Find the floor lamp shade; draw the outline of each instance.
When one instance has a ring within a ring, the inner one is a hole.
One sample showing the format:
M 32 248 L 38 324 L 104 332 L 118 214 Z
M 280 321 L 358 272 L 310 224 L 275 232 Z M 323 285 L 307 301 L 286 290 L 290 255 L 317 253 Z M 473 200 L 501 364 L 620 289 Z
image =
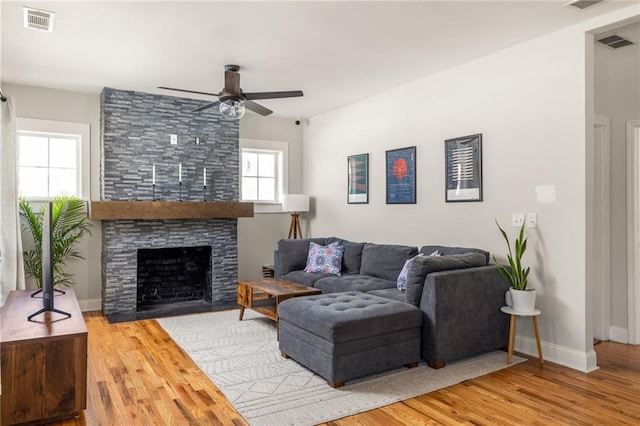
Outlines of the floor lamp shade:
M 301 194 L 286 194 L 283 198 L 283 203 L 282 208 L 284 212 L 291 212 L 291 220 L 288 238 L 292 238 L 292 234 L 294 239 L 298 238 L 302 238 L 302 233 L 299 220 L 299 213 L 309 211 L 309 196 Z
M 283 203 L 282 208 L 284 212 L 297 212 L 297 213 L 309 211 L 309 196 L 301 194 L 285 194 L 283 198 Z

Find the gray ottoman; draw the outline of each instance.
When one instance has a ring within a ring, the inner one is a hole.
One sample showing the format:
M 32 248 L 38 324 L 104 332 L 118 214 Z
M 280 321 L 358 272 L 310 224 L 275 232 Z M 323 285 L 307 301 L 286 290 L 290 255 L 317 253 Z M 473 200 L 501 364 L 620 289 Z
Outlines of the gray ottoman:
M 280 341 L 279 346 L 283 356 L 291 358 L 323 377 L 333 387 L 340 387 L 348 380 L 382 372 L 403 366 L 416 367 L 420 358 L 420 330 L 422 315 L 421 310 L 412 305 L 359 292 L 346 292 L 294 298 L 281 302 L 278 308 Z

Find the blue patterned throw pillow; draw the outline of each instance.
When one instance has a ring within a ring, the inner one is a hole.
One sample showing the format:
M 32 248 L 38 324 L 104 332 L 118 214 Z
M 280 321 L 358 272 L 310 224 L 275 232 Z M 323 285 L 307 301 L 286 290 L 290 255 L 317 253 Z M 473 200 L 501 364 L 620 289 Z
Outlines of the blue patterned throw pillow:
M 398 290 L 403 291 L 406 289 L 407 282 L 408 278 L 408 273 L 411 267 L 411 265 L 414 259 L 419 256 L 424 256 L 424 254 L 420 253 L 418 255 L 410 259 L 406 260 L 404 265 L 397 279 L 397 286 Z M 435 253 L 430 255 L 431 256 L 435 256 Z
M 344 252 L 344 247 L 337 242 L 324 246 L 311 242 L 309 248 L 308 256 L 305 270 L 304 271 L 308 273 L 328 273 L 340 276 L 343 252 Z

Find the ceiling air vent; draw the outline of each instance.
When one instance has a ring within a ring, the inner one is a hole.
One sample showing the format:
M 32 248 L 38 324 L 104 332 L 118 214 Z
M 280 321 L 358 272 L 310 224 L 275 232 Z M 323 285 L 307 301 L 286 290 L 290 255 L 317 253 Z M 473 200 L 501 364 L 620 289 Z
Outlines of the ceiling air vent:
M 610 35 L 597 40 L 597 42 L 602 44 L 610 48 L 617 49 L 626 46 L 633 45 L 633 42 L 617 35 Z
M 593 6 L 605 0 L 574 0 L 564 5 L 567 6 L 571 6 L 575 7 L 579 9 L 584 9 Z
M 26 28 L 43 31 L 52 32 L 53 28 L 54 19 L 55 13 L 31 8 L 25 6 L 23 7 L 24 19 L 24 27 Z

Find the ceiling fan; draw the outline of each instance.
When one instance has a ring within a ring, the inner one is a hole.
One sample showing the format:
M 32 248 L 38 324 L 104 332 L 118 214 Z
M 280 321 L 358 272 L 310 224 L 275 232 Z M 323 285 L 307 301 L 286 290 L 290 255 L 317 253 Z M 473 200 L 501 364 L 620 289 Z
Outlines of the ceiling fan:
M 239 119 L 245 114 L 245 108 L 263 116 L 267 116 L 273 112 L 267 108 L 253 101 L 256 100 L 295 97 L 299 97 L 303 96 L 303 92 L 299 90 L 294 91 L 260 92 L 244 93 L 240 87 L 240 66 L 236 65 L 225 65 L 225 82 L 224 87 L 220 93 L 212 93 L 159 86 L 158 89 L 162 89 L 199 94 L 217 96 L 219 99 L 195 109 L 191 112 L 197 112 L 217 106 L 222 116 L 228 119 Z

